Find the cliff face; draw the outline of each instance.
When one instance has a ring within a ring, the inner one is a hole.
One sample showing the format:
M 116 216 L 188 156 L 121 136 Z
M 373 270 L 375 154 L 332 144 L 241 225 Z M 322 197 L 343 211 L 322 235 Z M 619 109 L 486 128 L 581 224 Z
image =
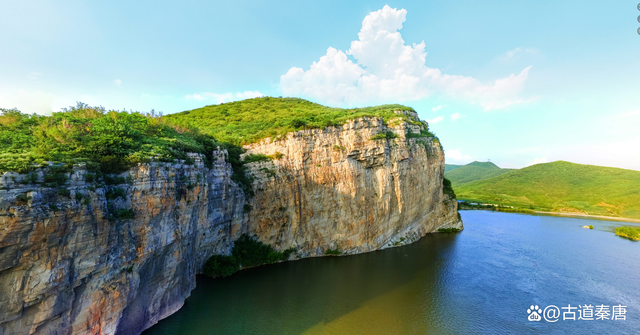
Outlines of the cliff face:
M 408 243 L 442 227 L 463 227 L 457 215 L 457 202 L 442 192 L 444 157 L 439 144 L 432 138 L 406 138 L 406 132 L 418 133 L 422 125 L 396 121 L 385 127 L 381 119 L 366 118 L 322 130 L 305 130 L 290 134 L 286 139 L 273 142 L 266 140 L 248 147 L 250 153 L 261 153 L 281 157 L 270 161 L 246 164 L 254 179 L 253 188 L 255 196 L 247 200 L 241 190 L 231 179 L 232 171 L 223 151 L 215 152 L 216 161 L 211 169 L 206 168 L 195 155 L 195 165 L 153 163 L 139 166 L 123 174 L 117 185 L 107 185 L 90 182 L 84 166 L 75 166 L 62 191 L 39 184 L 20 184 L 26 176 L 6 172 L 0 179 L 0 335 L 15 334 L 137 334 L 179 309 L 195 285 L 195 275 L 213 253 L 228 253 L 234 240 L 244 233 L 257 236 L 260 240 L 281 250 L 292 246 L 298 249 L 296 257 L 320 256 L 329 248 L 352 254 Z M 371 136 L 389 131 L 399 138 L 370 140 Z M 43 181 L 47 170 L 40 170 L 38 180 Z
M 6 189 L 0 192 L 0 334 L 136 334 L 176 311 L 195 286 L 195 276 L 211 253 L 226 252 L 230 241 L 227 228 L 234 217 L 242 214 L 243 195 L 230 179 L 231 169 L 224 159 L 224 154 L 219 152 L 213 169 L 206 169 L 197 159 L 195 165 L 150 164 L 133 169 L 124 175 L 131 178 L 129 183 L 101 187 L 86 181 L 86 170 L 79 166 L 74 168 L 67 184 L 69 195 L 59 195 L 56 189 L 18 184 L 11 177 L 20 180 L 20 176 L 5 173 L 0 182 Z M 134 219 L 108 219 L 118 209 L 133 209 Z M 124 190 L 124 196 L 114 197 L 117 189 Z
M 382 119 L 365 118 L 350 122 L 341 127 L 300 131 L 280 141 L 265 140 L 249 147 L 248 154 L 259 153 L 270 155 L 283 154 L 282 158 L 273 161 L 248 164 L 255 178 L 254 185 L 255 197 L 249 200 L 252 209 L 242 227 L 250 234 L 260 236 L 262 242 L 281 248 L 296 247 L 302 256 L 323 255 L 328 248 L 337 249 L 347 254 L 366 252 L 413 241 L 442 227 L 463 227 L 457 216 L 457 202 L 442 193 L 444 156 L 439 143 L 433 138 L 406 138 L 407 133 L 419 134 L 422 125 L 414 125 L 404 122 L 391 123 L 390 128 L 383 124 Z M 399 137 L 392 139 L 370 140 L 374 135 L 391 132 Z

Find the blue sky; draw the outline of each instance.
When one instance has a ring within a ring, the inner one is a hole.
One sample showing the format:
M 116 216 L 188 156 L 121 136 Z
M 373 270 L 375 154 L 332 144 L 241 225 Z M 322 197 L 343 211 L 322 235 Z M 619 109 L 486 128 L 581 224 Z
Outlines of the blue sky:
M 501 166 L 519 168 L 538 162 L 560 160 L 640 170 L 640 42 L 637 1 L 494 1 L 490 3 L 474 1 L 279 1 L 275 4 L 264 1 L 211 2 L 207 1 L 26 1 L 0 0 L 0 107 L 47 114 L 80 101 L 108 108 L 172 113 L 216 103 L 260 95 L 301 97 L 330 106 L 364 106 L 382 103 L 401 103 L 414 107 L 443 141 L 447 163 L 465 164 L 473 160 L 492 161 Z

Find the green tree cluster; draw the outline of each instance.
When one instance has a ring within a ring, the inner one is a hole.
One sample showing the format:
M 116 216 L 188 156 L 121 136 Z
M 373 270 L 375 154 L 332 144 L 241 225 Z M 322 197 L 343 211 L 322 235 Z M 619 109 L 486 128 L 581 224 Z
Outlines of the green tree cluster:
M 142 162 L 148 162 L 153 158 L 161 161 L 188 160 L 188 153 L 202 153 L 207 163 L 212 161 L 211 153 L 218 144 L 211 136 L 202 134 L 195 129 L 190 129 L 166 123 L 160 115 L 121 111 L 107 111 L 101 107 L 92 107 L 79 102 L 77 106 L 68 108 L 48 116 L 31 115 L 22 113 L 15 109 L 0 109 L 0 172 L 11 171 L 26 173 L 36 167 L 45 165 L 47 161 L 66 163 L 86 162 L 102 173 L 117 173 Z
M 296 251 L 293 247 L 280 252 L 276 251 L 272 246 L 265 244 L 246 234 L 242 234 L 235 242 L 230 255 L 214 255 L 207 260 L 204 267 L 203 274 L 213 277 L 224 277 L 229 276 L 242 268 L 253 267 L 265 264 L 271 264 L 289 259 L 290 255 Z
M 621 226 L 623 227 L 616 227 L 615 230 L 616 235 L 636 240 L 640 240 L 640 227 Z

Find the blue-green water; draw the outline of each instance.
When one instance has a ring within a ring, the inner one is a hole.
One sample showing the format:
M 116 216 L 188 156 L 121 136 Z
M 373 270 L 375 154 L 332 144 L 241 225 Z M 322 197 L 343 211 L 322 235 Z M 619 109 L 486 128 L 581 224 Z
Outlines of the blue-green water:
M 314 258 L 249 269 L 224 279 L 198 278 L 197 287 L 180 311 L 146 331 L 145 335 L 174 334 L 471 334 L 477 333 L 498 334 L 547 333 L 631 334 L 640 332 L 640 243 L 615 236 L 611 231 L 613 227 L 626 224 L 602 221 L 481 211 L 461 211 L 466 230 L 457 234 L 431 234 L 412 245 L 353 256 Z M 544 320 L 536 322 L 526 320 L 528 306 L 537 305 L 543 309 L 548 305 L 576 307 L 586 305 L 626 305 L 625 320 L 561 320 L 551 323 Z M 579 226 L 594 225 L 595 230 L 584 229 Z

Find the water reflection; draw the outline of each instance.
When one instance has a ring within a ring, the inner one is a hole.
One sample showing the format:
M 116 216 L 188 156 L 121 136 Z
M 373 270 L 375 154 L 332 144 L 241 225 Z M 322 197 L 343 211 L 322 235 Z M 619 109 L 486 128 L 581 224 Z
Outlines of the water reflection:
M 474 211 L 463 211 L 466 230 L 458 234 L 432 234 L 411 245 L 356 256 L 315 258 L 246 270 L 224 279 L 198 278 L 197 287 L 180 311 L 149 330 L 145 334 L 403 334 L 446 333 L 519 333 L 533 331 L 622 333 L 640 329 L 640 297 L 635 287 L 640 277 L 640 244 L 621 239 L 609 232 L 583 229 L 580 225 L 597 224 L 593 221 L 568 218 Z M 561 321 L 555 324 L 527 321 L 526 309 L 532 305 L 623 304 L 628 306 L 627 321 Z

